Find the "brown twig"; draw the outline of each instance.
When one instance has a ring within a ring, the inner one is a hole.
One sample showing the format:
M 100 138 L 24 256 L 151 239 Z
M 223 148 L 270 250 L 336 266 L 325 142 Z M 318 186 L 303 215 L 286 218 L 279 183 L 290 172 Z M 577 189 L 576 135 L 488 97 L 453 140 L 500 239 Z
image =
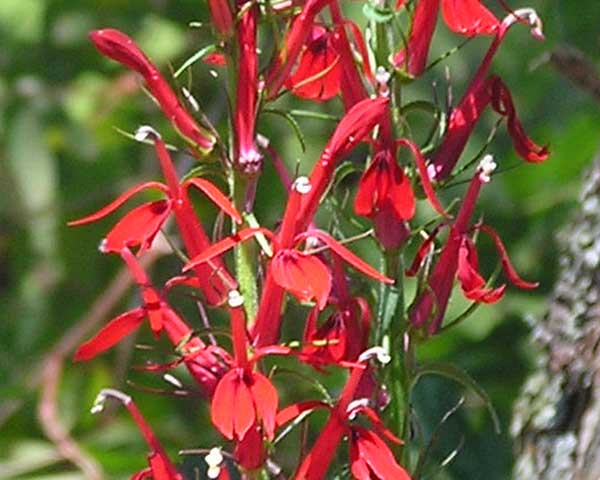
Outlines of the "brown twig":
M 591 60 L 581 51 L 571 46 L 561 46 L 554 49 L 550 54 L 550 61 L 556 70 L 567 78 L 574 84 L 581 89 L 589 93 L 594 97 L 596 101 L 600 102 L 600 74 Z
M 51 351 L 43 357 L 40 368 L 33 370 L 38 372 L 29 383 L 30 388 L 40 387 L 41 392 L 37 410 L 38 417 L 41 427 L 48 439 L 55 444 L 60 455 L 78 467 L 88 480 L 101 480 L 104 476 L 101 466 L 90 456 L 84 452 L 65 427 L 60 418 L 57 406 L 58 402 L 58 393 L 65 360 L 102 320 L 107 317 L 132 285 L 132 280 L 126 268 L 122 268 L 101 296 L 97 298 L 89 311 L 83 318 L 67 331 Z M 146 267 L 153 263 L 164 253 L 164 249 L 155 249 L 147 254 L 142 264 Z

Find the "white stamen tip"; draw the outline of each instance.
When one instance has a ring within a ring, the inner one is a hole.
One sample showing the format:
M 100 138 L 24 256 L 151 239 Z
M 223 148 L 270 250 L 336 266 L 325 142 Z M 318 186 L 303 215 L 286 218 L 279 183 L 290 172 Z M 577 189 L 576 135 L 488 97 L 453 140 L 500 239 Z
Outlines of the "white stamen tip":
M 484 156 L 480 163 L 478 168 L 479 172 L 479 176 L 480 180 L 484 183 L 488 183 L 491 179 L 491 175 L 497 167 L 497 165 L 494 161 L 493 156 L 488 154 Z
M 391 77 L 391 75 L 383 66 L 379 66 L 376 70 L 375 77 L 377 83 L 383 86 L 387 86 L 388 83 Z
M 212 69 L 210 71 L 209 69 L 209 73 L 215 78 L 218 78 L 218 72 L 213 69 Z
M 312 188 L 310 181 L 307 177 L 303 176 L 297 178 L 294 182 L 293 187 L 294 190 L 301 194 L 305 194 L 309 193 Z
M 522 8 L 516 10 L 507 17 L 503 22 L 509 22 L 511 24 L 519 20 L 524 20 L 528 22 L 531 28 L 531 33 L 533 37 L 539 40 L 544 40 L 543 28 L 543 24 L 541 19 L 537 13 L 533 8 Z
M 96 414 L 103 411 L 105 402 L 107 398 L 111 397 L 117 399 L 126 406 L 131 403 L 132 400 L 131 397 L 117 390 L 113 389 L 102 389 L 98 394 L 95 400 L 93 405 L 90 410 L 92 414 Z
M 359 356 L 358 361 L 361 362 L 365 362 L 369 360 L 375 356 L 379 362 L 385 365 L 391 361 L 391 358 L 388 352 L 385 348 L 379 346 L 375 346 L 366 350 Z
M 223 456 L 219 447 L 215 447 L 210 450 L 209 455 L 206 455 L 204 459 L 208 466 L 208 470 L 207 475 L 209 479 L 215 479 L 219 477 L 220 473 L 221 465 L 223 461 Z
M 183 383 L 182 385 L 181 381 L 171 374 L 167 373 L 163 375 L 163 380 L 179 389 L 183 388 Z
M 349 420 L 354 420 L 361 409 L 367 407 L 369 403 L 369 398 L 360 398 L 350 402 L 347 408 L 346 412 Z
M 265 136 L 259 133 L 257 133 L 256 137 L 256 141 L 259 147 L 263 148 L 268 148 L 270 144 L 270 140 Z
M 136 131 L 134 136 L 135 140 L 141 142 L 147 140 L 152 140 L 161 139 L 161 135 L 152 127 L 148 125 L 144 125 L 139 127 Z
M 98 245 L 98 250 L 102 253 L 107 253 L 107 239 L 105 238 L 101 240 L 99 246 Z
M 228 305 L 232 308 L 236 308 L 242 306 L 244 302 L 244 299 L 242 295 L 236 290 L 231 290 L 228 294 Z

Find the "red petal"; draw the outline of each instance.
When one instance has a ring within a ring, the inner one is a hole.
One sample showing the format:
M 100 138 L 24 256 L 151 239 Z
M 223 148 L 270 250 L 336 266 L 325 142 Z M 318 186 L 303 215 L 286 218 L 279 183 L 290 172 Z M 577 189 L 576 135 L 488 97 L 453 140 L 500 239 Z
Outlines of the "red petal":
M 357 270 L 379 281 L 386 283 L 393 284 L 395 281 L 382 274 L 358 257 L 349 250 L 343 246 L 333 238 L 324 232 L 317 230 L 313 230 L 299 236 L 299 239 L 310 237 L 318 238 L 330 248 L 339 256 Z
M 145 310 L 140 307 L 120 315 L 112 320 L 97 333 L 93 338 L 81 345 L 75 354 L 74 361 L 82 361 L 90 359 L 110 348 L 117 343 L 123 338 L 133 332 L 142 322 L 145 316 Z
M 377 435 L 370 431 L 360 427 L 356 427 L 355 431 L 359 433 L 355 441 L 360 456 L 366 462 L 372 471 L 379 480 L 410 480 L 410 476 L 396 461 L 392 453 L 387 446 Z
M 307 401 L 300 402 L 288 406 L 279 411 L 276 416 L 276 426 L 279 428 L 298 417 L 303 412 L 312 410 L 316 408 L 330 408 L 329 405 L 324 402 L 315 400 L 309 400 Z
M 547 146 L 541 147 L 531 140 L 526 134 L 516 112 L 510 92 L 501 80 L 497 77 L 492 77 L 491 83 L 492 95 L 492 106 L 496 112 L 507 117 L 507 127 L 510 135 L 513 141 L 514 147 L 518 154 L 525 160 L 529 162 L 538 163 L 547 159 L 549 155 L 549 151 Z
M 441 215 L 447 218 L 449 217 L 436 196 L 430 180 L 429 174 L 425 165 L 425 161 L 418 147 L 414 143 L 407 139 L 401 139 L 396 141 L 397 145 L 405 146 L 411 150 L 418 170 L 424 192 L 434 209 Z
M 531 289 L 535 288 L 540 284 L 537 282 L 529 282 L 521 279 L 512 265 L 502 241 L 498 235 L 493 229 L 486 225 L 481 225 L 479 228 L 486 233 L 491 236 L 494 241 L 500 256 L 502 265 L 506 275 L 513 284 L 520 288 L 527 289 Z
M 123 248 L 140 246 L 141 251 L 145 250 L 151 246 L 153 240 L 166 220 L 171 210 L 169 201 L 165 200 L 160 200 L 153 202 L 144 204 L 134 209 L 124 216 L 112 229 L 108 234 L 103 242 L 101 248 L 103 252 L 120 252 Z
M 211 404 L 211 421 L 215 426 L 227 439 L 232 440 L 234 437 L 234 415 L 238 406 L 236 404 L 236 392 L 239 381 L 239 374 L 237 369 L 233 369 L 224 375 L 216 386 Z
M 380 177 L 377 163 L 381 161 L 377 156 L 374 159 L 360 178 L 354 204 L 354 209 L 357 215 L 370 217 L 373 213 L 377 202 L 377 192 Z
M 368 81 L 374 84 L 375 82 L 375 78 L 372 72 L 369 61 L 369 56 L 367 48 L 361 31 L 355 23 L 351 21 L 345 21 L 343 25 L 350 27 L 351 32 L 358 51 L 360 55 L 363 68 L 363 72 Z
M 155 68 L 149 60 L 129 36 L 115 29 L 109 29 L 98 30 L 90 32 L 89 36 L 97 49 L 104 55 L 112 59 L 129 67 L 144 76 L 150 75 Z
M 276 416 L 278 404 L 278 395 L 276 390 L 269 379 L 263 375 L 257 372 L 252 372 L 252 382 L 250 386 L 250 390 L 253 397 L 256 408 L 257 415 L 262 423 L 266 437 L 271 441 L 274 437 L 274 433 L 276 421 Z
M 273 235 L 269 230 L 262 228 L 246 228 L 233 235 L 222 240 L 214 244 L 192 259 L 184 266 L 183 271 L 187 271 L 218 256 L 234 247 L 239 243 L 261 233 L 272 239 Z
M 282 250 L 276 254 L 271 263 L 271 272 L 275 282 L 295 296 L 301 301 L 306 301 L 315 300 L 321 310 L 325 307 L 331 290 L 332 281 L 331 274 L 326 266 L 316 257 L 292 250 Z
M 167 459 L 166 461 L 161 454 L 154 452 L 148 457 L 153 480 L 177 480 L 177 476 L 173 476 L 172 467 Z
M 400 166 L 394 161 L 392 165 L 392 180 L 388 191 L 387 200 L 391 205 L 399 220 L 409 220 L 415 215 L 416 203 L 411 184 L 408 178 L 402 170 Z
M 68 222 L 68 226 L 76 226 L 96 221 L 111 213 L 117 209 L 130 198 L 142 190 L 149 188 L 156 188 L 168 194 L 168 189 L 164 184 L 157 182 L 147 182 L 131 188 L 124 193 L 115 200 L 95 213 L 80 219 L 74 221 Z
M 477 0 L 442 0 L 442 13 L 445 21 L 450 29 L 457 33 L 463 34 L 469 36 L 485 34 L 494 34 L 497 30 L 500 24 L 494 15 Z
M 475 301 L 487 303 L 495 303 L 502 297 L 505 289 L 505 284 L 495 289 L 489 288 L 484 288 L 486 281 L 478 274 L 478 260 L 475 248 L 471 240 L 467 238 L 464 238 L 459 249 L 457 276 L 466 297 Z
M 235 207 L 227 197 L 213 184 L 205 179 L 195 177 L 187 180 L 183 185 L 186 189 L 191 185 L 199 189 L 214 203 L 223 211 L 231 217 L 236 223 L 241 224 L 242 220 L 241 216 Z
M 428 236 L 426 240 L 420 246 L 410 267 L 406 270 L 405 274 L 410 277 L 415 276 L 420 268 L 421 265 L 425 257 L 429 252 L 432 244 L 443 225 L 438 225 Z
M 237 439 L 243 438 L 256 421 L 256 408 L 251 390 L 245 379 L 241 378 L 242 374 L 240 370 L 236 384 L 234 407 L 233 413 L 234 417 L 234 425 L 235 435 Z

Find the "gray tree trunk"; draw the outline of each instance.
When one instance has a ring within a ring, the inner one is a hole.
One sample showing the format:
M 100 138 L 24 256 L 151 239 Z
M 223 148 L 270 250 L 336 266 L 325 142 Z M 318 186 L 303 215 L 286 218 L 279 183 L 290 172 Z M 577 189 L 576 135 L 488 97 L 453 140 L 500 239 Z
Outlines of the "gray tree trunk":
M 559 236 L 561 246 L 560 273 L 545 316 L 534 323 L 533 330 L 534 343 L 539 350 L 536 368 L 527 380 L 515 405 L 511 432 L 515 440 L 516 461 L 513 478 L 520 480 L 600 480 L 600 208 L 600 156 L 599 154 L 584 177 L 579 206 L 575 217 Z

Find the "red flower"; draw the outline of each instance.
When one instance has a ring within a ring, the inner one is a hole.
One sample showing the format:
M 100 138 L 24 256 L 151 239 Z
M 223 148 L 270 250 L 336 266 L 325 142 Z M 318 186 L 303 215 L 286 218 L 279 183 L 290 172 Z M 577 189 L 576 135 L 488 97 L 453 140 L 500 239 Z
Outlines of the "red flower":
M 135 256 L 127 249 L 123 249 L 121 255 L 129 269 L 135 281 L 141 289 L 144 305 L 124 313 L 116 317 L 105 326 L 92 338 L 80 346 L 74 356 L 74 361 L 83 361 L 91 359 L 112 347 L 139 327 L 145 318 L 148 318 L 153 333 L 158 336 L 165 331 L 171 343 L 183 352 L 182 360 L 192 375 L 207 394 L 211 394 L 224 371 L 229 359 L 225 351 L 217 347 L 207 347 L 198 337 L 193 335 L 192 330 L 163 299 L 159 293 L 151 286 L 150 280 L 139 264 Z M 149 370 L 155 370 L 152 366 Z
M 301 53 L 298 66 L 293 74 L 286 80 L 285 84 L 297 97 L 318 101 L 326 101 L 337 95 L 340 90 L 340 56 L 333 45 L 333 33 L 321 24 L 315 23 Z
M 415 77 L 423 73 L 425 69 L 432 38 L 435 28 L 439 7 L 440 0 L 418 0 L 413 18 L 410 32 L 406 47 L 399 51 L 394 57 L 393 62 L 396 67 L 405 69 L 408 74 Z
M 383 210 L 388 210 L 397 221 L 410 220 L 415 214 L 415 200 L 410 181 L 396 161 L 394 153 L 388 149 L 378 150 L 359 182 L 358 189 L 354 204 L 355 212 L 359 215 L 370 217 Z
M 510 93 L 507 88 L 497 76 L 486 78 L 492 60 L 503 39 L 511 26 L 518 21 L 527 21 L 532 27 L 532 35 L 536 38 L 543 38 L 541 31 L 541 22 L 535 12 L 530 9 L 522 9 L 512 13 L 504 19 L 497 30 L 493 41 L 486 55 L 465 94 L 457 106 L 451 112 L 448 129 L 430 164 L 430 175 L 437 180 L 443 180 L 449 176 L 457 162 L 481 114 L 485 108 L 490 103 L 496 112 L 506 117 L 508 124 L 508 130 L 518 154 L 528 162 L 540 162 L 548 158 L 548 149 L 537 145 L 527 137 L 516 114 Z
M 108 205 L 96 212 L 79 220 L 69 222 L 70 227 L 94 222 L 113 212 L 130 198 L 142 190 L 151 188 L 159 190 L 166 194 L 167 199 L 150 202 L 137 207 L 125 215 L 110 231 L 101 244 L 101 251 L 119 253 L 125 248 L 140 247 L 139 254 L 150 248 L 154 239 L 172 211 L 173 212 L 188 254 L 194 256 L 209 247 L 210 242 L 202 226 L 197 218 L 189 198 L 188 190 L 193 187 L 201 191 L 235 221 L 241 224 L 241 216 L 223 193 L 209 181 L 199 178 L 193 177 L 180 184 L 172 162 L 164 143 L 157 132 L 148 127 L 141 127 L 137 133 L 138 139 L 149 137 L 154 140 L 156 150 L 167 184 L 156 182 L 147 182 L 130 189 Z M 220 259 L 216 259 L 196 272 L 202 288 L 210 304 L 220 303 L 227 291 L 236 285 L 235 280 L 230 277 Z
M 243 307 L 243 299 L 237 291 L 230 291 L 229 301 L 234 357 L 234 366 L 220 381 L 215 390 L 211 405 L 211 420 L 216 427 L 226 438 L 237 442 L 238 461 L 246 468 L 258 468 L 264 458 L 263 435 L 270 440 L 274 439 L 275 422 L 278 403 L 278 394 L 270 380 L 262 374 L 253 369 L 253 365 L 263 356 L 271 353 L 286 354 L 290 352 L 289 348 L 276 346 L 255 350 L 253 357 L 248 359 L 248 344 Z
M 485 34 L 494 34 L 500 27 L 500 23 L 494 15 L 486 8 L 481 4 L 480 0 L 442 0 L 442 14 L 447 25 L 454 32 L 469 36 Z
M 95 401 L 92 409 L 92 413 L 97 413 L 103 410 L 106 399 L 110 397 L 118 400 L 127 408 L 151 450 L 151 452 L 148 457 L 149 468 L 141 471 L 132 476 L 132 480 L 140 480 L 150 478 L 157 480 L 182 480 L 183 476 L 179 473 L 169 459 L 152 430 L 131 398 L 131 397 L 117 390 L 109 389 L 103 389 L 98 395 Z
M 212 150 L 216 140 L 214 136 L 204 128 L 198 125 L 188 112 L 183 107 L 167 82 L 157 69 L 130 37 L 115 29 L 105 29 L 92 31 L 89 35 L 96 48 L 104 55 L 130 68 L 142 75 L 150 92 L 154 96 L 164 113 L 179 133 L 197 149 L 203 153 L 207 153 Z
M 366 369 L 365 363 L 374 355 L 381 357 L 383 353 L 380 348 L 373 348 L 361 354 L 358 360 L 359 364 L 354 366 L 335 406 L 331 408 L 329 419 L 311 449 L 303 460 L 294 477 L 297 480 L 319 480 L 325 478 L 338 446 L 346 434 L 349 438 L 350 446 L 351 472 L 359 480 L 369 480 L 374 478 L 381 480 L 410 480 L 408 473 L 396 462 L 387 446 L 379 437 L 382 436 L 396 443 L 401 441 L 386 429 L 375 412 L 365 405 L 364 399 L 353 401 Z M 293 414 L 321 406 L 312 402 L 308 402 L 302 405 L 294 405 L 285 409 L 278 413 L 278 426 L 293 418 Z M 371 422 L 378 435 L 362 427 L 349 424 L 358 414 L 364 414 Z
M 262 158 L 256 146 L 255 139 L 255 125 L 257 113 L 258 80 L 257 34 L 257 5 L 252 5 L 242 16 L 237 23 L 237 36 L 240 55 L 238 72 L 237 73 L 236 104 L 233 121 L 236 138 L 235 147 L 235 164 L 245 175 L 255 175 L 260 171 L 262 164 Z M 241 0 L 238 4 L 244 4 Z
M 452 289 L 454 277 L 457 277 L 466 298 L 479 302 L 493 303 L 502 298 L 506 285 L 495 288 L 485 288 L 485 281 L 478 272 L 478 260 L 474 245 L 470 237 L 470 219 L 474 210 L 476 199 L 483 184 L 489 182 L 489 176 L 496 166 L 490 156 L 485 156 L 471 182 L 456 219 L 450 229 L 450 233 L 428 282 L 428 287 L 416 302 L 410 313 L 411 323 L 416 327 L 427 326 L 428 334 L 433 334 L 438 331 L 442 323 Z M 518 287 L 528 289 L 535 288 L 538 284 L 521 280 L 510 262 L 502 242 L 492 229 L 484 225 L 479 225 L 474 228 L 489 234 L 493 239 L 499 252 L 504 270 L 510 281 Z M 438 231 L 438 227 L 420 247 L 414 262 L 407 272 L 409 276 L 416 274 L 424 257 L 429 250 Z

